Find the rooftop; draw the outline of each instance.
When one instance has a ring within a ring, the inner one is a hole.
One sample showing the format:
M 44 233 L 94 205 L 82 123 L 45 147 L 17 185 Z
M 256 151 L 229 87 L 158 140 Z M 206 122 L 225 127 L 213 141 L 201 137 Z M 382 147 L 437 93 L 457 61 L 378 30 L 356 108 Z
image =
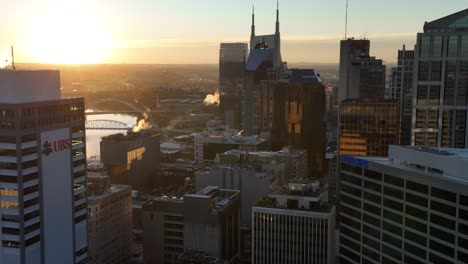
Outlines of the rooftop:
M 281 83 L 313 83 L 317 84 L 321 83 L 321 81 L 320 76 L 316 73 L 314 69 L 290 69 L 286 70 L 281 74 L 278 82 Z
M 191 250 L 185 250 L 178 258 L 181 263 L 203 264 L 223 264 L 227 262 L 216 257 L 214 257 L 208 256 L 208 252 L 209 251 L 189 249 Z
M 212 201 L 212 205 L 217 209 L 221 209 L 226 207 L 231 204 L 231 200 L 232 201 L 237 197 L 240 192 L 241 191 L 236 190 L 232 190 L 222 189 L 216 186 L 208 186 L 195 194 L 186 194 L 185 197 L 211 199 Z
M 97 201 L 101 199 L 105 198 L 115 193 L 121 192 L 124 191 L 131 191 L 131 186 L 127 185 L 123 185 L 111 184 L 109 188 L 105 191 L 102 193 L 98 195 L 93 195 L 88 197 L 88 202 L 92 203 L 93 201 Z

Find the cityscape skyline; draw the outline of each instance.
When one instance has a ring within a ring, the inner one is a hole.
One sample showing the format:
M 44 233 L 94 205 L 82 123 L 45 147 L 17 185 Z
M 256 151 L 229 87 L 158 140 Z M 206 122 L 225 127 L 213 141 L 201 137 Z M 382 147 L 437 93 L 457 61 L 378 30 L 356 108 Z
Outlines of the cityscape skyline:
M 6 11 L 3 15 L 4 26 L 0 32 L 0 57 L 11 45 L 15 46 L 15 60 L 19 62 L 69 64 L 108 63 L 164 64 L 205 64 L 218 62 L 218 47 L 220 42 L 248 42 L 252 4 L 256 6 L 257 33 L 262 34 L 273 30 L 276 4 L 274 0 L 248 1 L 218 1 L 208 0 L 200 2 L 162 1 L 141 1 L 129 5 L 123 1 L 101 1 L 97 3 L 89 1 L 74 1 L 60 2 L 53 0 L 37 2 L 24 0 L 6 3 Z M 436 1 L 418 1 L 405 2 L 400 0 L 389 3 L 367 0 L 358 2 L 349 1 L 348 37 L 365 37 L 373 41 L 373 54 L 388 63 L 396 62 L 394 51 L 404 44 L 411 48 L 416 42 L 416 33 L 421 31 L 425 21 L 432 21 L 448 13 L 452 13 L 465 8 L 464 2 L 460 0 L 451 1 L 450 6 Z M 338 63 L 339 40 L 344 39 L 345 0 L 335 0 L 324 3 L 314 3 L 301 0 L 290 2 L 279 2 L 282 24 L 283 53 L 288 62 Z M 424 4 L 424 12 L 413 12 L 420 4 Z M 394 20 L 395 14 L 399 14 L 398 19 Z M 189 23 L 191 30 L 186 30 Z M 405 9 L 397 8 L 404 5 Z M 219 12 L 225 10 L 230 12 Z

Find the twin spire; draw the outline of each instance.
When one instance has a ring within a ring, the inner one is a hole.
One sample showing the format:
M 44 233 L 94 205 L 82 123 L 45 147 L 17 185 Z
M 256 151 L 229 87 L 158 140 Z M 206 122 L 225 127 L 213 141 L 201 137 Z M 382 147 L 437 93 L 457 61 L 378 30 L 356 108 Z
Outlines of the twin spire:
M 251 37 L 254 37 L 255 35 L 255 9 L 253 4 L 252 9 L 252 18 L 251 33 Z M 276 24 L 275 33 L 278 34 L 279 34 L 279 0 L 277 0 L 276 20 Z

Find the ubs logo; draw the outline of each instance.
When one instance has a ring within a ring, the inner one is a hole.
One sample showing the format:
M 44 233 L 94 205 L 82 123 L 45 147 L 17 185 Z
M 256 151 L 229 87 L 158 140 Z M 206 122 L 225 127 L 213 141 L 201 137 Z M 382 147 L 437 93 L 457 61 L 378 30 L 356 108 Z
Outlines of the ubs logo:
M 46 155 L 44 156 L 48 156 L 53 152 L 57 152 L 65 150 L 70 149 L 71 145 L 71 144 L 70 140 L 59 140 L 52 142 L 52 143 L 46 140 L 42 146 L 42 154 Z

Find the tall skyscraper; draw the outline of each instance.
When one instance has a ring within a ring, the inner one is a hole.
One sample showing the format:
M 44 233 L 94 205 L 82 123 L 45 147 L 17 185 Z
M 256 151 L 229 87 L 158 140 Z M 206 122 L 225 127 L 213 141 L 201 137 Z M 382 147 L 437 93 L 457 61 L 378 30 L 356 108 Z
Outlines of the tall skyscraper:
M 350 90 L 349 83 L 350 71 L 352 63 L 355 58 L 360 56 L 365 57 L 369 57 L 370 44 L 370 40 L 364 39 L 352 39 L 350 38 L 345 40 L 341 40 L 340 45 L 340 59 L 339 80 L 338 101 L 340 102 L 346 99 L 350 98 L 349 91 Z
M 220 106 L 224 115 L 225 124 L 232 128 L 240 128 L 241 108 L 241 99 L 244 83 L 244 69 L 246 61 L 246 57 L 248 52 L 248 43 L 220 43 L 219 66 L 219 76 L 220 98 Z
M 327 203 L 328 199 L 328 193 L 320 188 L 319 181 L 300 180 L 273 189 L 269 195 L 258 202 L 252 209 L 252 237 L 253 249 L 252 264 L 285 263 L 313 263 L 328 264 L 335 263 L 335 207 Z
M 362 157 L 343 156 L 341 164 L 341 183 L 340 241 L 339 252 L 341 263 L 468 263 L 468 183 L 467 179 L 468 161 L 468 153 L 465 149 L 423 148 L 400 146 L 390 146 L 388 158 Z
M 424 24 L 424 32 L 418 34 L 415 55 L 415 73 L 413 103 L 412 143 L 417 146 L 468 148 L 467 135 L 468 137 L 467 121 L 468 99 L 468 9 Z
M 62 99 L 60 91 L 60 73 L 56 71 L 20 71 L 0 70 L 0 88 L 2 92 L 0 99 L 0 223 L 2 228 L 0 234 L 0 263 L 87 263 L 87 211 L 86 190 L 87 186 L 85 154 L 84 103 L 83 98 Z
M 339 98 L 339 102 L 348 99 L 371 97 L 383 98 L 385 93 L 385 67 L 383 64 L 382 60 L 369 56 L 370 41 L 365 39 L 359 40 L 351 39 L 341 40 L 340 61 L 340 84 L 338 94 Z
M 411 145 L 411 136 L 412 104 L 413 82 L 414 51 L 415 50 L 407 50 L 403 45 L 403 49 L 398 51 L 398 63 L 397 67 L 392 68 L 391 79 L 391 98 L 395 99 L 399 102 L 400 110 L 400 145 Z
M 399 144 L 399 108 L 398 103 L 394 100 L 388 99 L 366 98 L 360 99 L 349 99 L 341 102 L 340 106 L 339 129 L 339 145 L 338 150 L 340 155 L 373 156 L 379 156 L 386 157 L 388 153 L 388 145 L 393 144 Z
M 277 81 L 282 70 L 284 68 L 281 56 L 281 43 L 279 27 L 279 10 L 277 7 L 276 18 L 276 26 L 275 33 L 270 35 L 261 35 L 257 36 L 255 33 L 254 12 L 252 15 L 252 20 L 249 55 L 245 69 L 245 84 L 243 96 L 243 104 L 242 117 L 243 127 L 247 135 L 258 134 L 265 132 L 270 132 L 273 120 L 273 108 L 274 86 Z
M 314 70 L 298 69 L 288 69 L 282 73 L 279 80 L 274 89 L 274 117 L 272 133 L 272 145 L 275 150 L 279 150 L 284 147 L 288 147 L 307 150 L 308 164 L 309 173 L 306 177 L 314 177 L 319 178 L 323 177 L 326 172 L 325 151 L 326 132 L 325 113 L 325 88 L 322 84 L 320 78 Z

